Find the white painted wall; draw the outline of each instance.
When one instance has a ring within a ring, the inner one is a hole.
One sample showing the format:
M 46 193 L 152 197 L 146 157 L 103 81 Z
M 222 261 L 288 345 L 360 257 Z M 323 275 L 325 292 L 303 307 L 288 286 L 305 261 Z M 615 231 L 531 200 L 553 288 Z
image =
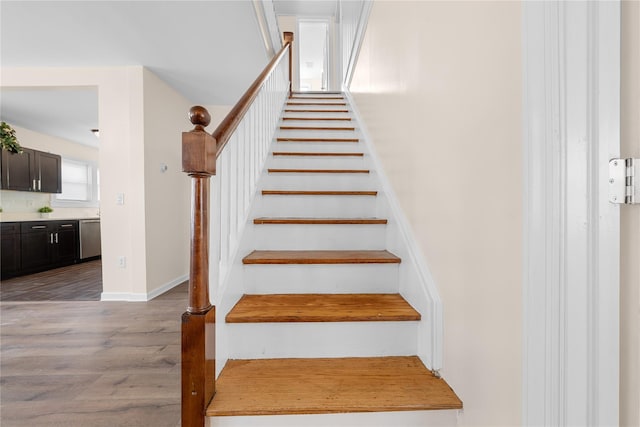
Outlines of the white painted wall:
M 182 282 L 188 278 L 190 230 L 190 185 L 189 178 L 182 170 L 181 133 L 193 128 L 188 119 L 188 112 L 191 106 L 190 102 L 150 71 L 143 69 L 144 109 L 144 173 L 146 268 L 146 292 L 148 296 L 154 296 Z
M 211 117 L 211 121 L 210 125 L 206 128 L 207 132 L 212 133 L 220 123 L 226 116 L 231 110 L 233 106 L 229 105 L 205 105 L 204 107 L 207 109 Z
M 101 174 L 101 215 L 103 270 L 103 296 L 114 299 L 129 299 L 146 293 L 145 221 L 144 188 L 144 144 L 142 66 L 128 67 L 92 68 L 2 68 L 2 87 L 97 86 L 99 96 L 99 121 L 101 145 L 99 159 Z M 117 256 L 127 256 L 127 268 L 117 268 Z M 125 193 L 125 205 L 116 205 L 116 193 Z
M 97 149 L 60 138 L 12 125 L 15 130 L 19 142 L 24 147 L 57 154 L 70 159 L 85 160 L 97 163 L 99 153 Z M 2 221 L 16 221 L 38 219 L 37 209 L 50 204 L 52 195 L 45 193 L 41 193 L 0 190 L 0 205 L 3 210 Z M 99 215 L 99 208 L 68 208 L 56 207 L 50 217 L 55 218 L 72 218 L 95 217 Z
M 620 299 L 621 303 L 620 336 L 620 426 L 640 426 L 640 205 L 621 207 L 621 286 Z M 622 1 L 621 6 L 621 152 L 623 157 L 631 157 L 640 158 L 640 3 L 636 1 Z
M 522 336 L 521 279 L 522 234 L 521 179 L 521 8 L 517 2 L 422 2 L 376 1 L 373 8 L 351 88 L 387 174 L 431 268 L 443 300 L 445 318 L 443 375 L 464 402 L 465 408 L 459 419 L 459 425 L 519 425 L 521 421 Z
M 101 176 L 101 218 L 103 255 L 103 299 L 128 300 L 145 300 L 152 297 L 185 279 L 188 271 L 189 211 L 189 180 L 181 170 L 181 132 L 191 128 L 187 117 L 190 103 L 152 73 L 139 66 L 126 67 L 84 68 L 3 68 L 2 87 L 37 87 L 94 86 L 98 87 L 100 141 L 99 160 Z M 117 259 L 121 256 L 126 256 L 126 268 L 117 267 Z M 115 204 L 117 193 L 124 193 L 124 205 Z M 169 165 L 166 173 L 160 173 L 160 163 Z

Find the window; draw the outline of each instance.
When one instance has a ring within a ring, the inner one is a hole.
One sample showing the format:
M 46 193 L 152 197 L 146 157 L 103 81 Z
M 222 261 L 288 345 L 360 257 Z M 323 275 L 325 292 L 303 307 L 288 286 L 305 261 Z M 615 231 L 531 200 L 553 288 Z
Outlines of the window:
M 63 207 L 99 207 L 98 174 L 98 169 L 96 163 L 85 161 L 62 158 L 62 193 L 52 195 L 52 206 Z

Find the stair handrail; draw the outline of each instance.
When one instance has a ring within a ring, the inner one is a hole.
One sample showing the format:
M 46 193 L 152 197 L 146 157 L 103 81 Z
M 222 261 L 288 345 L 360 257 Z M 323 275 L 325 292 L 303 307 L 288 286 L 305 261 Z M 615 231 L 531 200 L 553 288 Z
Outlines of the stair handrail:
M 186 311 L 182 316 L 182 357 L 181 361 L 182 381 L 182 427 L 205 427 L 205 412 L 215 392 L 215 308 L 211 303 L 209 296 L 209 269 L 210 177 L 216 175 L 216 163 L 230 139 L 258 96 L 262 88 L 276 69 L 284 56 L 288 54 L 288 95 L 292 93 L 292 52 L 293 32 L 284 32 L 284 46 L 271 60 L 249 88 L 213 132 L 209 134 L 205 129 L 211 122 L 211 117 L 207 109 L 201 106 L 193 106 L 189 112 L 189 118 L 194 127 L 191 131 L 182 133 L 182 161 L 183 171 L 191 177 L 191 217 L 190 268 L 188 290 L 188 303 Z
M 288 53 L 289 55 L 289 64 L 291 64 L 291 49 L 289 47 L 293 39 L 293 33 L 289 32 L 284 33 L 285 44 L 281 50 L 277 53 L 266 67 L 218 126 L 212 133 L 213 138 L 217 141 L 217 157 L 220 154 L 226 145 L 231 135 L 235 130 L 241 121 L 267 79 L 276 68 L 283 56 Z M 291 84 L 291 65 L 289 67 L 289 81 Z M 291 92 L 291 85 L 288 91 Z

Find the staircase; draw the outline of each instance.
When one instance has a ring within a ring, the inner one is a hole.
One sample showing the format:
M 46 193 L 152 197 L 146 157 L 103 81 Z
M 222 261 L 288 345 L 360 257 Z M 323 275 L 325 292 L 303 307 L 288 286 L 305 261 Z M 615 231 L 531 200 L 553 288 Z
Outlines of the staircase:
M 217 343 L 223 367 L 216 382 L 216 393 L 206 412 L 210 426 L 241 425 L 404 425 L 455 424 L 455 411 L 436 411 L 462 409 L 462 402 L 440 376 L 427 368 L 420 357 L 428 304 L 422 302 L 420 294 L 402 281 L 412 281 L 412 274 L 400 269 L 404 260 L 389 249 L 389 242 L 397 240 L 397 225 L 384 214 L 392 211 L 385 204 L 378 177 L 352 110 L 343 94 L 294 94 L 287 100 L 259 185 L 259 195 L 253 203 L 240 247 L 242 266 L 231 274 L 226 294 L 218 296 Z

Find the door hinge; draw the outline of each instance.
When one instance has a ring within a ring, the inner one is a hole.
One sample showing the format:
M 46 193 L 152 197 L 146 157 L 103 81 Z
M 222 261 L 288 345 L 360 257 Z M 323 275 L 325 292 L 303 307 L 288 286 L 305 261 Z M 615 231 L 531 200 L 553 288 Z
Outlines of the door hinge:
M 617 204 L 636 204 L 640 203 L 640 186 L 638 180 L 640 180 L 640 159 L 630 158 L 618 158 L 610 160 L 609 165 L 609 202 Z

